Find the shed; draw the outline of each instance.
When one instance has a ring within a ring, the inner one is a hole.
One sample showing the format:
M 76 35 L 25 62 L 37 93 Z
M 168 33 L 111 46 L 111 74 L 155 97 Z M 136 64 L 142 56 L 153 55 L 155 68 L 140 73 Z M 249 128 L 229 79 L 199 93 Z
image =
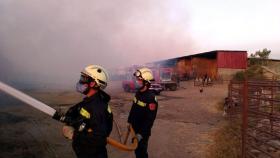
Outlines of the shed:
M 153 63 L 155 64 L 163 66 L 175 67 L 181 79 L 184 79 L 196 77 L 201 77 L 206 74 L 213 79 L 217 79 L 221 77 L 226 80 L 231 78 L 236 72 L 240 71 L 244 71 L 247 67 L 247 51 L 233 50 L 217 50 L 195 54 L 184 56 L 174 58 L 155 62 Z

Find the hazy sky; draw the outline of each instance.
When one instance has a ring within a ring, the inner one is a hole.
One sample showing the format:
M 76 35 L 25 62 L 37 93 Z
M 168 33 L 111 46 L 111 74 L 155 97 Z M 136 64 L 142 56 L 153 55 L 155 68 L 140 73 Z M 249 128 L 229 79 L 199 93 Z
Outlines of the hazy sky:
M 246 50 L 250 53 L 253 53 L 257 50 L 265 48 L 272 50 L 271 58 L 280 58 L 280 12 L 279 8 L 280 4 L 280 0 L 210 0 L 206 1 L 200 0 L 193 0 L 188 3 L 190 7 L 188 11 L 190 15 L 190 25 L 191 29 L 190 31 L 196 46 L 194 51 L 199 51 L 218 49 L 239 49 Z
M 272 49 L 272 58 L 280 58 L 280 14 L 279 9 L 280 1 L 276 0 L 257 1 L 253 0 L 167 0 L 91 0 L 49 0 L 45 1 L 31 0 L 0 0 L 0 80 L 23 87 L 39 87 L 54 88 L 72 85 L 77 80 L 80 70 L 87 64 L 99 64 L 107 68 L 111 68 L 135 63 L 140 64 L 146 62 L 207 51 L 222 49 L 239 50 L 247 50 L 251 53 L 264 48 Z

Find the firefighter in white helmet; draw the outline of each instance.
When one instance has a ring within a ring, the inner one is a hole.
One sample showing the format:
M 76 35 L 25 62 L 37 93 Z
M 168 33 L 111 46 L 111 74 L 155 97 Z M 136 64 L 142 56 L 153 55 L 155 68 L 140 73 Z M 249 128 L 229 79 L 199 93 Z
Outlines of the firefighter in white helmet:
M 141 69 L 137 69 L 134 75 L 136 78 L 136 85 L 137 91 L 134 98 L 133 102 L 132 107 L 129 114 L 128 121 L 129 126 L 131 125 L 135 131 L 136 135 L 136 137 L 138 140 L 138 146 L 136 150 L 135 151 L 136 158 L 148 158 L 148 151 L 147 153 L 148 145 L 148 141 L 151 134 L 151 129 L 153 125 L 154 121 L 156 117 L 158 107 L 158 103 L 154 93 L 148 89 L 152 83 L 150 82 L 154 80 L 153 75 L 151 70 L 147 68 L 139 68 Z
M 113 116 L 110 108 L 108 104 L 110 100 L 110 96 L 102 90 L 106 88 L 108 80 L 108 75 L 105 69 L 100 66 L 94 65 L 88 65 L 81 73 L 80 79 L 76 85 L 76 90 L 81 93 L 85 95 L 85 98 L 79 103 L 75 105 L 68 110 L 65 115 L 58 113 L 55 114 L 53 118 L 60 121 L 65 122 L 67 126 L 72 126 L 74 130 L 72 146 L 78 158 L 86 158 L 90 157 L 107 158 L 106 139 L 110 134 L 112 130 Z

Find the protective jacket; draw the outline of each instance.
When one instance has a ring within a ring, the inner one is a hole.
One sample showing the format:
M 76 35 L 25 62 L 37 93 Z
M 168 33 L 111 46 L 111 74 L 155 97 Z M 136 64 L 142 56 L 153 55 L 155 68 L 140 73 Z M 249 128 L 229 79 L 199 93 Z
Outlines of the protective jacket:
M 135 95 L 128 119 L 128 123 L 130 123 L 134 129 L 136 133 L 140 134 L 144 137 L 149 137 L 151 134 L 151 129 L 153 125 L 154 121 L 156 117 L 158 107 L 158 103 L 156 98 L 153 92 L 149 90 L 147 90 L 143 92 L 138 91 Z
M 69 109 L 66 114 L 66 118 L 65 122 L 69 125 L 74 127 L 73 144 L 74 149 L 77 148 L 82 148 L 82 150 L 91 149 L 92 151 L 94 147 L 102 146 L 106 146 L 106 139 L 110 134 L 112 130 L 113 120 L 113 116 L 110 107 L 108 103 L 110 100 L 110 96 L 104 92 L 100 90 L 95 94 L 93 96 L 84 98 L 82 101 Z

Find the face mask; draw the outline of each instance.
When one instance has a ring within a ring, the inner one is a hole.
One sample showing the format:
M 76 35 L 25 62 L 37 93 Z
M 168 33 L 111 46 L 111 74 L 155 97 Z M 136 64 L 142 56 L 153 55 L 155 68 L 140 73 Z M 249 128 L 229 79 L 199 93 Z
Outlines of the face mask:
M 86 95 L 87 94 L 89 90 L 89 86 L 87 84 L 83 84 L 79 82 L 76 84 L 76 91 Z
M 138 90 L 142 89 L 144 87 L 143 82 L 136 81 L 135 84 L 135 89 Z

